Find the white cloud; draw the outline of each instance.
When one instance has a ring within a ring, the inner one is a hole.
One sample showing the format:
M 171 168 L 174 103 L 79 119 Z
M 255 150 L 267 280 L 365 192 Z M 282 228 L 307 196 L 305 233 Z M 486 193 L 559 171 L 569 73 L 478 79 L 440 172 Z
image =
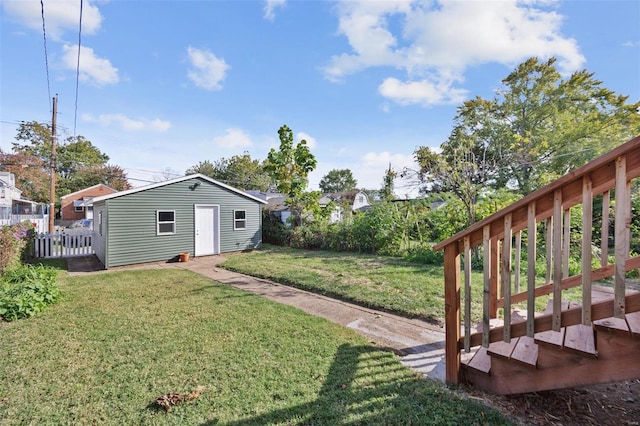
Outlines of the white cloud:
M 188 47 L 187 50 L 191 67 L 188 72 L 189 79 L 198 87 L 208 90 L 222 90 L 222 82 L 226 77 L 227 72 L 230 67 L 222 58 L 218 58 L 210 51 Z
M 120 79 L 117 68 L 113 67 L 111 63 L 108 59 L 100 58 L 96 56 L 92 48 L 82 46 L 80 50 L 80 81 L 91 82 L 99 86 L 118 83 Z M 78 45 L 70 45 L 64 44 L 62 60 L 64 66 L 68 69 L 75 70 L 78 63 Z
M 123 131 L 136 131 L 147 130 L 159 132 L 166 132 L 171 126 L 170 122 L 157 119 L 152 120 L 142 119 L 132 119 L 122 114 L 102 114 L 96 117 L 90 114 L 83 114 L 82 119 L 86 122 L 96 122 L 104 126 L 119 125 Z
M 251 138 L 243 130 L 235 128 L 227 128 L 225 136 L 220 136 L 213 138 L 213 143 L 217 146 L 227 148 L 247 147 L 252 145 Z
M 317 147 L 317 143 L 316 139 L 309 135 L 303 132 L 298 132 L 300 133 L 297 133 L 295 138 L 296 142 L 299 142 L 304 139 L 307 143 L 307 146 L 311 149 L 313 149 Z
M 268 20 L 273 21 L 275 18 L 275 9 L 279 7 L 283 7 L 286 3 L 287 0 L 265 0 L 264 13 L 264 18 Z
M 580 68 L 585 62 L 576 41 L 561 34 L 563 19 L 553 8 L 555 3 L 544 0 L 509 0 L 485 2 L 475 1 L 443 1 L 438 3 L 409 0 L 392 2 L 343 1 L 338 4 L 339 33 L 347 37 L 353 51 L 333 56 L 325 68 L 325 77 L 332 81 L 339 81 L 350 75 L 371 67 L 388 67 L 398 69 L 406 75 L 405 82 L 389 77 L 380 85 L 379 90 L 382 95 L 398 103 L 428 105 L 456 102 L 467 93 L 460 85 L 464 82 L 464 73 L 469 67 L 486 63 L 499 63 L 511 67 L 531 56 L 546 58 L 556 56 L 561 73 L 568 73 Z
M 65 31 L 71 31 L 77 34 L 79 28 L 80 10 L 80 2 L 76 0 L 57 0 L 44 2 L 44 13 L 46 33 L 51 39 L 59 41 Z M 41 3 L 37 1 L 11 0 L 2 2 L 2 7 L 5 13 L 15 21 L 35 31 L 42 32 L 43 23 Z M 82 27 L 83 34 L 95 34 L 101 26 L 102 16 L 96 6 L 89 0 L 85 0 L 83 4 Z
M 447 81 L 431 82 L 426 80 L 402 82 L 395 78 L 386 78 L 378 89 L 381 95 L 402 105 L 406 105 L 417 104 L 425 106 L 440 104 L 458 104 L 464 101 L 467 91 L 462 89 L 454 88 L 452 83 Z

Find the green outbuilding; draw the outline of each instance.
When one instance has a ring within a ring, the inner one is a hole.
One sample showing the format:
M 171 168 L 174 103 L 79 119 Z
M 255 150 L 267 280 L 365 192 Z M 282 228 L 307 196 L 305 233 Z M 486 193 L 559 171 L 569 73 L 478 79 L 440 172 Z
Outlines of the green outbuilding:
M 106 268 L 148 262 L 176 260 L 187 252 L 191 256 L 203 256 L 260 248 L 262 241 L 262 230 L 261 226 L 262 208 L 266 201 L 201 174 L 195 174 L 99 197 L 93 198 L 94 219 L 92 245 L 96 255 Z

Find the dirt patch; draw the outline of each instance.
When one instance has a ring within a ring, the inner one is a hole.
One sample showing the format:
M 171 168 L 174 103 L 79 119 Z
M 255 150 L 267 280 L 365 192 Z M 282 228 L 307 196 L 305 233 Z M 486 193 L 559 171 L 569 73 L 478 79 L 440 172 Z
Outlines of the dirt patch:
M 609 384 L 507 396 L 499 396 L 490 394 L 467 387 L 460 388 L 474 399 L 479 399 L 496 408 L 517 422 L 523 425 L 576 425 L 635 426 L 640 425 L 640 379 L 629 381 L 617 382 Z

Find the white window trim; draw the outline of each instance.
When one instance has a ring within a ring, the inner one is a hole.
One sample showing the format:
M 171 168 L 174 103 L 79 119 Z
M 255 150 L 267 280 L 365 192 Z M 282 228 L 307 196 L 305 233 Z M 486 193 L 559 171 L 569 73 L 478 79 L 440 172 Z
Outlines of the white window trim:
M 175 210 L 162 210 L 158 209 L 160 210 L 156 210 L 156 231 L 158 236 L 167 235 L 175 235 L 177 226 L 176 225 L 176 214 Z M 173 213 L 173 221 L 166 221 L 160 222 L 159 218 L 161 211 L 162 213 L 166 213 L 170 212 Z M 160 230 L 160 226 L 161 222 L 163 224 L 172 223 L 173 225 L 173 232 L 161 232 Z
M 246 230 L 247 228 L 247 210 L 245 209 L 241 209 L 235 210 L 234 208 L 233 212 L 234 216 L 234 230 Z M 244 219 L 237 219 L 236 216 L 236 212 L 244 212 Z M 238 221 L 240 221 L 244 222 L 244 227 L 241 228 L 237 226 Z
M 74 211 L 78 213 L 83 212 L 84 210 L 84 206 L 74 206 Z

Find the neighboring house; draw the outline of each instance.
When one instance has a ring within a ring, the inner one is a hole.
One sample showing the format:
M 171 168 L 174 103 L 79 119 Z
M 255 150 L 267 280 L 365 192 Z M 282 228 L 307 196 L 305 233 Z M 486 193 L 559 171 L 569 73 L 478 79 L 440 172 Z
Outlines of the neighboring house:
M 48 220 L 47 207 L 26 199 L 22 195 L 22 191 L 16 187 L 15 178 L 15 174 L 8 172 L 0 172 L 0 226 L 9 225 L 28 220 L 36 224 L 37 232 L 45 232 L 45 225 Z
M 60 209 L 61 220 L 66 223 L 82 219 L 93 219 L 93 206 L 92 202 L 93 198 L 110 194 L 117 192 L 117 190 L 103 184 L 99 184 L 65 195 L 61 197 L 61 211 Z
M 156 261 L 170 261 L 186 251 L 194 256 L 201 256 L 260 248 L 262 241 L 261 210 L 266 201 L 201 174 L 195 174 L 99 197 L 93 198 L 94 226 L 92 242 L 96 255 L 106 268 L 124 265 Z
M 267 199 L 268 205 L 267 209 L 271 215 L 281 221 L 284 225 L 290 226 L 291 224 L 290 219 L 292 215 L 291 209 L 286 202 L 287 196 L 280 194 L 271 194 L 275 196 L 269 196 Z
M 364 211 L 371 204 L 366 193 L 362 191 L 354 190 L 323 195 L 319 201 L 320 207 L 325 207 L 332 203 L 334 207 L 329 218 L 330 223 L 334 223 L 341 222 L 347 212 L 351 214 L 358 211 Z

